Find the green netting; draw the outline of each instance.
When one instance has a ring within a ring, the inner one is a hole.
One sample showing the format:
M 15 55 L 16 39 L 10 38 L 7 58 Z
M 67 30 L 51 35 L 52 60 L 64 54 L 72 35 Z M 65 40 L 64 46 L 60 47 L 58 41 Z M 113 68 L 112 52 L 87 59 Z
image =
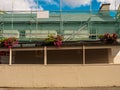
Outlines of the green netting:
M 53 11 L 49 13 L 49 18 L 37 18 L 37 14 L 35 13 L 10 13 L 10 12 L 8 13 L 0 14 L 0 37 L 9 37 L 13 36 L 19 38 L 19 40 L 41 40 L 47 38 L 48 34 L 56 34 L 54 35 L 60 34 L 64 36 L 64 40 L 67 41 L 86 40 L 94 39 L 98 39 L 98 35 L 106 33 L 115 33 L 120 34 L 119 30 L 120 28 L 120 15 L 118 11 L 116 15 L 115 16 L 117 17 L 110 16 L 112 15 L 108 11 L 96 12 L 83 12 L 79 11 L 75 12 L 70 11 L 68 12 L 66 11 L 58 12 Z

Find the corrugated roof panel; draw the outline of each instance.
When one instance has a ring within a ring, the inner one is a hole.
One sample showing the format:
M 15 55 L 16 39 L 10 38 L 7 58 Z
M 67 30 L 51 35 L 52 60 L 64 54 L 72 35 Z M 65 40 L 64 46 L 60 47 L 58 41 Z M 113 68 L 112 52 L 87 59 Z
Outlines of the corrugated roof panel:
M 91 17 L 91 21 L 99 21 L 97 22 L 101 21 L 106 22 L 104 21 L 110 22 L 111 21 L 115 21 L 115 19 L 110 16 L 103 16 L 97 15 L 99 16 L 95 15 Z
M 5 14 L 3 15 L 2 13 L 3 17 L 2 16 L 1 21 L 7 21 L 5 22 L 12 21 L 12 20 L 16 22 L 21 22 L 21 21 L 25 22 L 32 21 L 36 21 L 36 20 L 40 22 L 50 22 L 48 21 L 54 22 L 62 20 L 61 19 L 60 20 L 61 16 L 63 21 L 88 21 L 90 19 L 92 21 L 115 21 L 115 19 L 110 16 L 106 16 L 96 15 L 82 14 L 62 14 L 62 16 L 56 14 L 51 14 L 49 18 L 42 18 L 38 19 L 36 18 L 36 14 L 15 14 L 13 15 L 9 14 Z M 13 16 L 13 20 L 12 18 Z

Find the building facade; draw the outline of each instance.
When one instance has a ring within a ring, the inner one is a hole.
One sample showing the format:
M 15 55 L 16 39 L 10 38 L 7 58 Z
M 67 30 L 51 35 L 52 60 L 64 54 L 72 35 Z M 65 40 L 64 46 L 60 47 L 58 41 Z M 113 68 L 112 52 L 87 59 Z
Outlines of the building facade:
M 105 4 L 101 6 L 99 11 L 92 12 L 68 11 L 61 11 L 57 12 L 50 11 L 44 14 L 49 16 L 44 16 L 42 15 L 45 11 L 40 11 L 40 13 L 33 12 L 29 13 L 9 12 L 2 12 L 0 15 L 0 38 L 7 37 L 16 37 L 20 42 L 18 45 L 11 48 L 1 47 L 0 50 L 0 64 L 1 62 L 0 68 L 1 72 L 0 73 L 0 87 L 85 87 L 108 86 L 120 86 L 120 78 L 119 80 L 120 72 L 119 74 L 120 65 L 119 67 L 120 61 L 120 47 L 119 42 L 116 44 L 104 44 L 100 42 L 98 36 L 102 34 L 109 33 L 117 33 L 119 38 L 120 31 L 119 33 L 120 28 L 119 19 L 119 9 L 116 15 L 116 17 L 112 17 L 109 10 L 108 11 L 109 4 Z M 42 41 L 47 38 L 49 34 L 58 35 L 62 35 L 64 38 L 62 47 L 47 46 L 45 45 L 36 46 L 36 42 L 38 43 Z M 41 13 L 42 16 L 39 16 Z

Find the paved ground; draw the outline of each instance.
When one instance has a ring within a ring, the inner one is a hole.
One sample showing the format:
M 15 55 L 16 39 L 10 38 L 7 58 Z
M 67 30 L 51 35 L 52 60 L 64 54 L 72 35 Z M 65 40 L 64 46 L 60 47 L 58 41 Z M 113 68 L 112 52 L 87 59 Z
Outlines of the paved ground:
M 0 88 L 0 90 L 120 90 L 120 87 L 92 87 L 90 88 Z

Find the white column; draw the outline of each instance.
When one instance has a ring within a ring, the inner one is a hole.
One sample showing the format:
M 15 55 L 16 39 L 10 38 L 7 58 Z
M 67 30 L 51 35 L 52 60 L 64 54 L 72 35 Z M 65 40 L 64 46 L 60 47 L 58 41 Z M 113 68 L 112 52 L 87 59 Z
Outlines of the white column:
M 48 47 L 44 46 L 44 65 L 47 65 L 47 48 Z
M 13 49 L 9 48 L 9 65 L 12 65 L 12 50 Z
M 83 64 L 85 64 L 85 46 L 83 44 Z

